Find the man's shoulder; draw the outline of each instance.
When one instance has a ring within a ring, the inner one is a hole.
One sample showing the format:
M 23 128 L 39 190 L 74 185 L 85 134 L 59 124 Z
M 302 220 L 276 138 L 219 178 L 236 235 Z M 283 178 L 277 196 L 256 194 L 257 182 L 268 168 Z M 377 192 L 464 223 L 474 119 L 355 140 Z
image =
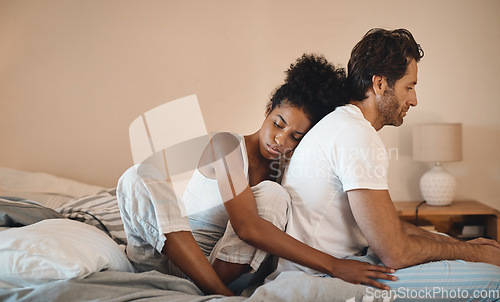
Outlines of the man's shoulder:
M 329 114 L 310 130 L 301 141 L 295 151 L 294 156 L 300 154 L 306 157 L 312 152 L 315 154 L 325 155 L 348 148 L 366 148 L 371 146 L 382 147 L 383 144 L 378 134 L 368 121 L 364 119 L 363 115 L 350 105 L 339 107 Z
M 348 104 L 343 106 L 338 107 L 332 112 L 327 115 L 321 120 L 312 128 L 323 128 L 327 127 L 331 130 L 342 130 L 345 128 L 349 129 L 355 126 L 361 129 L 368 129 L 373 128 L 371 125 L 364 117 L 357 107 L 353 105 Z
M 324 120 L 319 122 L 323 124 L 318 125 L 318 132 L 324 132 L 328 133 L 337 140 L 338 139 L 342 140 L 346 139 L 351 140 L 371 140 L 379 137 L 377 131 L 372 126 L 364 117 L 354 110 L 346 106 L 339 110 L 339 108 L 330 114 L 326 116 Z

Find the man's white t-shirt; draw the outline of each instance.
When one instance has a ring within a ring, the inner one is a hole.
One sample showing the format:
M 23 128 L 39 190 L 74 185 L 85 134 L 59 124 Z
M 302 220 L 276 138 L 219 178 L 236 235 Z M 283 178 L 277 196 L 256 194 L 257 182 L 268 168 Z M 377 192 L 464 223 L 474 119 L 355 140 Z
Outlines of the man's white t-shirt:
M 340 258 L 359 253 L 368 244 L 353 216 L 346 192 L 355 189 L 363 189 L 386 190 L 388 162 L 387 153 L 378 133 L 364 117 L 360 109 L 354 105 L 349 104 L 338 108 L 325 117 L 308 132 L 294 152 L 284 177 L 283 185 L 291 195 L 292 201 L 286 232 L 293 237 L 315 248 Z M 312 274 L 319 272 L 280 258 L 277 271 L 302 270 Z

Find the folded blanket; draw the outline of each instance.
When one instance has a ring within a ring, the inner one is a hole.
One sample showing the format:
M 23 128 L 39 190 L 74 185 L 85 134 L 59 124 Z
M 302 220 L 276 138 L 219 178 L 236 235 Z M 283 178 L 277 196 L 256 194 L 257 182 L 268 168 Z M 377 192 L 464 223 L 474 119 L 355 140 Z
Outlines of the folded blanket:
M 113 192 L 104 192 L 100 194 L 85 196 L 73 199 L 56 210 L 65 217 L 70 219 L 75 220 L 94 226 L 104 232 L 115 241 L 118 245 L 126 245 L 126 237 L 123 224 L 120 213 L 117 198 Z
M 45 219 L 64 218 L 63 215 L 49 208 L 43 206 L 31 201 L 15 197 L 0 197 L 0 227 L 18 227 L 32 224 L 41 221 Z

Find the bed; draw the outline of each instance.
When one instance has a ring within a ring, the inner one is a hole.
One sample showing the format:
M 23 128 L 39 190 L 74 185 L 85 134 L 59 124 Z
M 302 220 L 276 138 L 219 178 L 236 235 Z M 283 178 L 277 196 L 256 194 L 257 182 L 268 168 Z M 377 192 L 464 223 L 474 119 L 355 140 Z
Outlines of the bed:
M 243 290 L 240 296 L 228 297 L 213 295 L 206 296 L 189 280 L 152 271 L 144 273 L 134 273 L 124 251 L 126 239 L 118 208 L 115 190 L 86 184 L 44 173 L 27 172 L 4 168 L 0 168 L 0 301 L 193 301 L 390 301 L 369 296 L 366 286 L 350 284 L 335 278 L 314 277 L 300 272 L 287 272 L 280 275 L 274 280 L 263 285 L 254 285 Z

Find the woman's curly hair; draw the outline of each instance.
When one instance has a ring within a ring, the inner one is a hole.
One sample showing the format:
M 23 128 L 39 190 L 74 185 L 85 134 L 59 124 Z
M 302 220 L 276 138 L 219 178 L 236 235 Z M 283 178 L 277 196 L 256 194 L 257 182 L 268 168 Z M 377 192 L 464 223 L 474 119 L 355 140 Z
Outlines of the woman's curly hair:
M 328 62 L 324 56 L 312 54 L 303 54 L 286 72 L 285 83 L 276 89 L 267 105 L 266 116 L 277 106 L 280 107 L 284 105 L 292 106 L 303 110 L 313 125 L 337 107 L 346 104 L 348 100 L 348 95 L 346 89 L 346 76 L 344 68 L 336 67 L 332 64 Z

